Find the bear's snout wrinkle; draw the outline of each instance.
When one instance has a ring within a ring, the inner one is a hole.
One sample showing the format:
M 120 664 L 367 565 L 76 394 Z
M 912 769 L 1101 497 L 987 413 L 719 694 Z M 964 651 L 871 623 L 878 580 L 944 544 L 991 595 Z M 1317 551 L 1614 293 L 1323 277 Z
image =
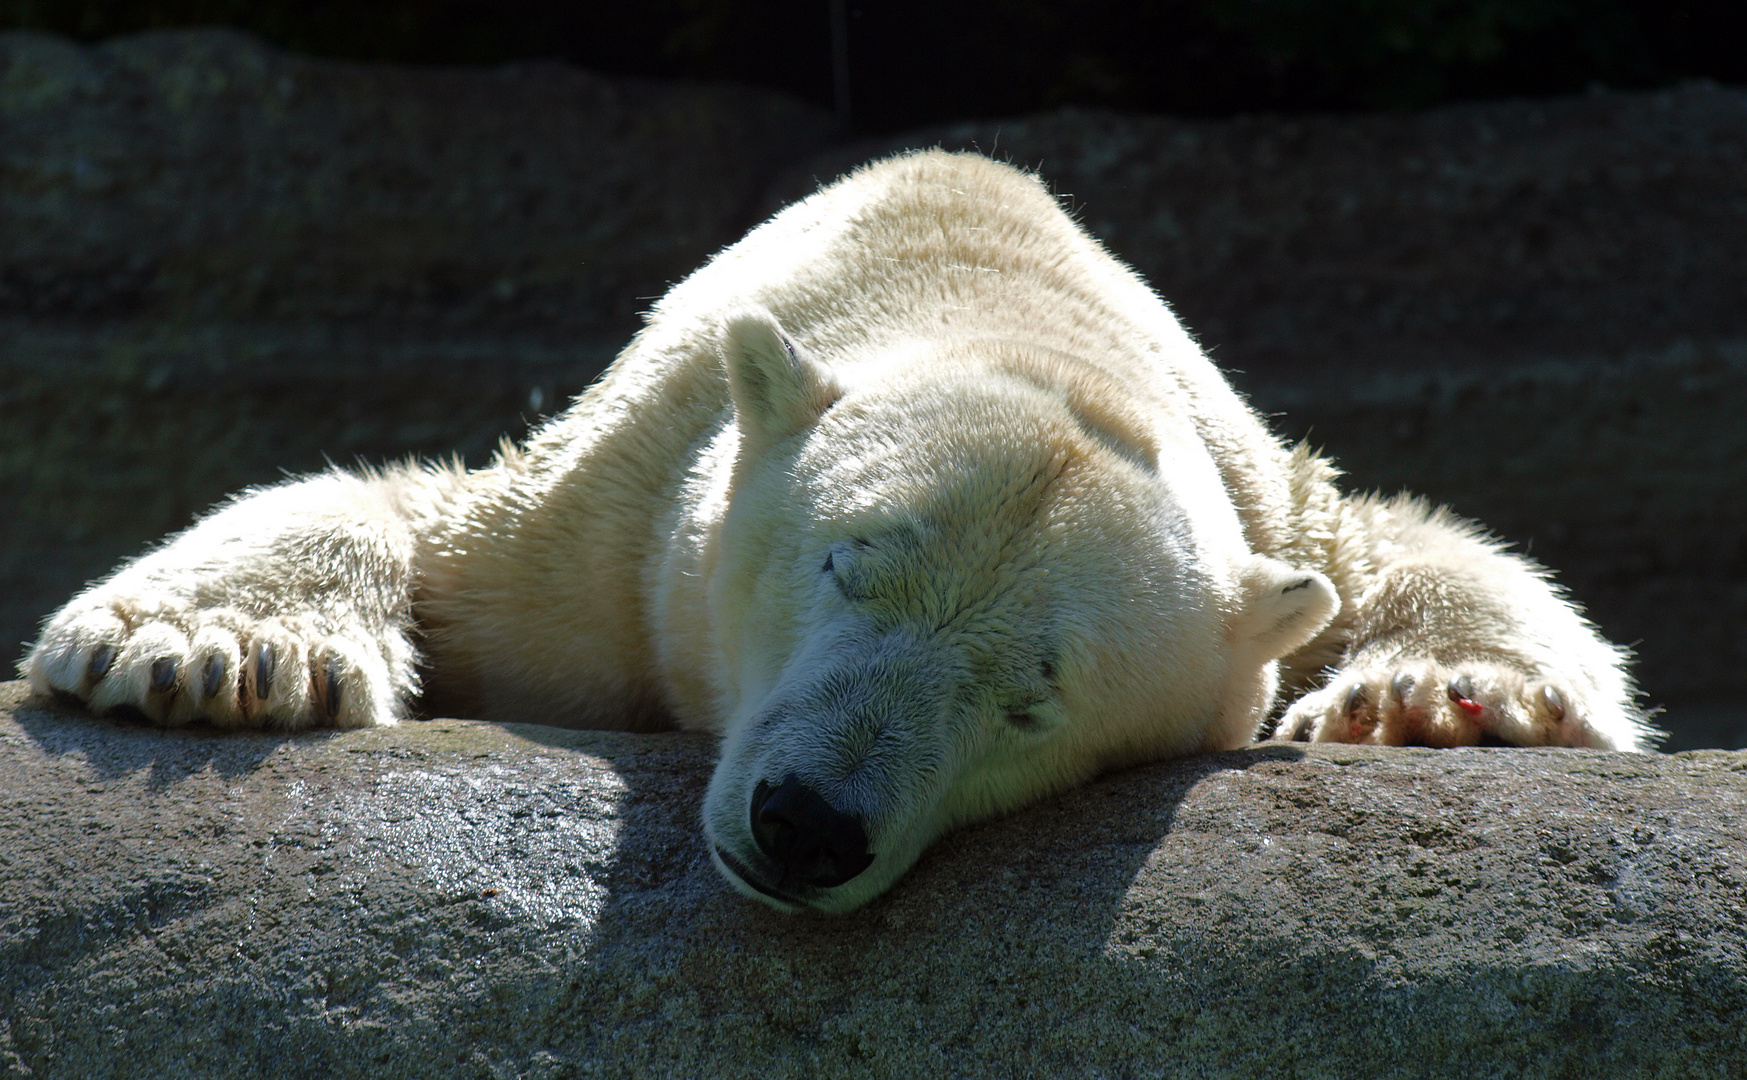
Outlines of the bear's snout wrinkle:
M 838 810 L 791 772 L 776 787 L 762 780 L 756 786 L 750 806 L 751 828 L 757 847 L 784 869 L 784 878 L 823 888 L 844 884 L 864 872 L 873 862 L 865 829 L 855 818 Z

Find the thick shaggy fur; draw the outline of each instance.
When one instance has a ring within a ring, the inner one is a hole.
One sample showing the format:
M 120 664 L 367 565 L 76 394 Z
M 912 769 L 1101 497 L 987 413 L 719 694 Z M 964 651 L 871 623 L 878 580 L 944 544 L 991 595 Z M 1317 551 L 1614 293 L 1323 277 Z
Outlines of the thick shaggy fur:
M 1072 222 L 1035 178 L 982 158 L 931 152 L 878 163 L 784 211 L 673 289 L 602 380 L 566 411 L 482 470 L 412 465 L 365 476 L 336 472 L 246 494 L 90 589 L 49 619 L 23 667 L 35 687 L 159 721 L 288 728 L 390 724 L 416 704 L 491 718 L 616 728 L 681 727 L 721 732 L 724 751 L 705 806 L 706 830 L 722 871 L 742 891 L 783 908 L 851 909 L 887 888 L 944 829 L 1008 810 L 1122 764 L 1252 742 L 1284 702 L 1275 737 L 1451 746 L 1484 741 L 1640 749 L 1648 736 L 1616 648 L 1602 641 L 1538 569 L 1455 518 L 1411 500 L 1344 497 L 1328 463 L 1272 437 L 1151 291 Z M 795 878 L 748 825 L 771 788 L 789 778 L 864 833 L 870 865 L 842 881 Z

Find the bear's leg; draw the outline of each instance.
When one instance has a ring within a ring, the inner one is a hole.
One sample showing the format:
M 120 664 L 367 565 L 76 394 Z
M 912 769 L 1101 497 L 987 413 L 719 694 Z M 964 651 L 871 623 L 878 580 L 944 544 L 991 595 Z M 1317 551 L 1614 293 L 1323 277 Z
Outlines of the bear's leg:
M 76 699 L 97 712 L 117 712 L 172 726 L 203 719 L 220 726 L 294 730 L 316 726 L 355 727 L 392 724 L 417 688 L 408 616 L 416 542 L 411 510 L 434 475 L 403 470 L 365 478 L 337 471 L 245 494 L 82 593 L 48 619 L 20 668 L 36 691 Z
M 1366 529 L 1371 563 L 1345 653 L 1325 684 L 1290 705 L 1275 730 L 1274 739 L 1441 746 L 1493 743 L 1647 749 L 1656 734 L 1634 706 L 1622 650 L 1604 641 L 1538 567 L 1481 535 L 1474 526 L 1408 498 L 1383 502 L 1357 500 L 1348 520 Z

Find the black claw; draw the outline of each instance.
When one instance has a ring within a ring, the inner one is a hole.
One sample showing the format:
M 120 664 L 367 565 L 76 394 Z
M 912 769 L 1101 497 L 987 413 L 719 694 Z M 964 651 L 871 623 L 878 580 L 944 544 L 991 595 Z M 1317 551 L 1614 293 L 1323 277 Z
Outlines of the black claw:
M 98 646 L 94 649 L 89 659 L 87 673 L 92 682 L 101 680 L 110 669 L 116 654 L 116 650 L 114 646 L 107 644 Z
M 1452 700 L 1461 701 L 1475 701 L 1475 690 L 1471 679 L 1466 674 L 1458 674 L 1449 681 L 1447 688 L 1447 693 Z
M 325 709 L 327 718 L 331 720 L 336 717 L 340 706 L 341 689 L 338 670 L 331 660 L 326 665 L 326 682 Z
M 177 664 L 174 658 L 164 657 L 153 662 L 150 674 L 150 685 L 153 692 L 162 693 L 171 689 L 175 682 L 177 673 Z
M 209 699 L 217 695 L 223 683 L 227 665 L 223 655 L 213 655 L 208 660 L 204 668 L 201 687 L 203 698 Z
M 1411 674 L 1405 671 L 1397 674 L 1391 682 L 1391 691 L 1398 702 L 1405 706 L 1416 685 L 1416 678 Z
M 1350 717 L 1359 712 L 1365 704 L 1367 698 L 1366 689 L 1363 683 L 1355 683 L 1348 692 L 1345 700 L 1344 711 Z
M 262 641 L 256 648 L 255 661 L 255 691 L 257 698 L 264 701 L 270 697 L 275 668 L 275 659 L 271 644 Z
M 1562 695 L 1552 685 L 1543 685 L 1541 692 L 1542 698 L 1553 720 L 1558 721 L 1563 719 L 1566 713 L 1566 706 Z

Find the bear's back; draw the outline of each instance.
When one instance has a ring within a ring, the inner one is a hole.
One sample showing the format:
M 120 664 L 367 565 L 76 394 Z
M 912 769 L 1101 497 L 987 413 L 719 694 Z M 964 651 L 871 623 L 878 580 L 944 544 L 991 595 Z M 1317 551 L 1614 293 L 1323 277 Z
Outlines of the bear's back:
M 731 410 L 720 363 L 723 313 L 754 306 L 770 311 L 795 340 L 852 384 L 905 355 L 907 345 L 937 344 L 948 337 L 1016 339 L 1064 353 L 1127 389 L 1133 405 L 1175 423 L 1187 423 L 1212 455 L 1240 513 L 1251 548 L 1303 566 L 1325 565 L 1332 553 L 1306 536 L 1327 536 L 1334 505 L 1333 471 L 1317 457 L 1290 453 L 1234 390 L 1153 289 L 1079 226 L 1036 176 L 978 155 L 927 150 L 878 161 L 788 207 L 673 288 L 650 312 L 648 323 L 599 387 L 601 405 L 611 404 L 614 427 L 636 426 L 633 454 L 668 459 L 727 423 Z M 625 423 L 646 414 L 648 423 Z

